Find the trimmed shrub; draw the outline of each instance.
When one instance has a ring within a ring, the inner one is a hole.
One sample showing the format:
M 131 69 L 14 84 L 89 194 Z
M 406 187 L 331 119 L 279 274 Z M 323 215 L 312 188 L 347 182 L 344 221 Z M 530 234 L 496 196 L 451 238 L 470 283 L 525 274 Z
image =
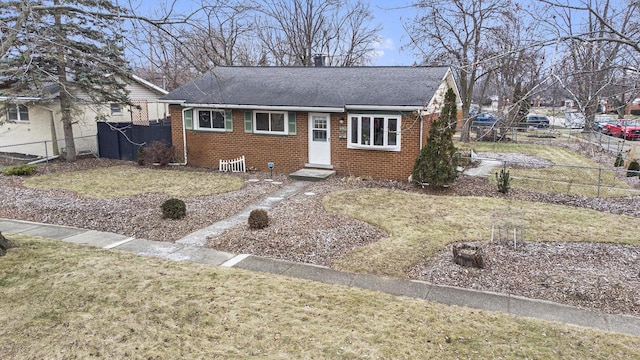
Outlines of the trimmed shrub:
M 617 155 L 614 165 L 614 167 L 622 167 L 624 164 L 624 160 L 623 156 L 621 152 L 620 151 Z
M 498 191 L 504 194 L 507 194 L 510 188 L 510 180 L 509 170 L 508 172 L 505 168 L 501 169 L 500 173 L 496 173 L 496 178 L 498 187 Z
M 4 172 L 4 175 L 11 176 L 23 176 L 32 175 L 33 173 L 36 169 L 36 165 L 17 165 L 19 166 L 14 166 L 10 168 Z
M 165 201 L 161 206 L 162 213 L 164 218 L 168 218 L 176 220 L 176 219 L 180 219 L 186 216 L 186 206 L 183 200 L 172 198 Z
M 172 162 L 174 155 L 174 149 L 167 144 L 166 142 L 162 141 L 156 141 L 147 146 L 144 151 L 145 155 L 145 162 L 147 163 L 158 164 L 162 166 L 165 166 Z
M 637 160 L 633 159 L 635 160 L 631 161 L 628 167 L 627 172 L 627 177 L 631 177 L 640 176 L 640 164 Z
M 254 230 L 257 229 L 263 229 L 267 227 L 269 222 L 269 219 L 267 211 L 263 209 L 256 209 L 251 212 L 248 221 L 249 227 Z

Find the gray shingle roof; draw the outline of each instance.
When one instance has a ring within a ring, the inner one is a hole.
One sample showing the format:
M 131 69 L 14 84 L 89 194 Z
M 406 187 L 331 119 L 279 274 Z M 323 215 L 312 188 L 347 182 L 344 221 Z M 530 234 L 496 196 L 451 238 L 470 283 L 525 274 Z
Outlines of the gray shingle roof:
M 164 100 L 182 100 L 191 104 L 216 104 L 274 106 L 326 107 L 344 107 L 350 105 L 395 106 L 413 106 L 420 107 L 427 104 L 447 73 L 448 67 L 219 67 L 164 96 Z

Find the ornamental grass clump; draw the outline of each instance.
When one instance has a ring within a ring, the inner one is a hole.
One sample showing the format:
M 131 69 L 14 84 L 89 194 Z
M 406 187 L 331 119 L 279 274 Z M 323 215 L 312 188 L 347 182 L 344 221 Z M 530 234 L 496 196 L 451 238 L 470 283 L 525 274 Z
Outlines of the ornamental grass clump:
M 162 213 L 164 218 L 168 218 L 176 220 L 186 217 L 186 206 L 183 200 L 172 198 L 165 201 L 161 206 Z
M 623 156 L 621 152 L 618 152 L 616 159 L 614 163 L 614 167 L 622 167 L 624 164 L 624 160 Z
M 269 219 L 267 211 L 263 209 L 256 209 L 251 212 L 248 221 L 249 226 L 251 230 L 263 229 L 267 227 L 269 223 Z

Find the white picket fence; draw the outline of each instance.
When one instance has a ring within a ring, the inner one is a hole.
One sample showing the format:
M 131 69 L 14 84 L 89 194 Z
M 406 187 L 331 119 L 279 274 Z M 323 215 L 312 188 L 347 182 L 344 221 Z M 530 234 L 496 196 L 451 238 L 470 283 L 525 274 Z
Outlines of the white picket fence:
M 236 159 L 228 160 L 220 160 L 219 169 L 220 172 L 246 172 L 245 156 L 244 155 Z

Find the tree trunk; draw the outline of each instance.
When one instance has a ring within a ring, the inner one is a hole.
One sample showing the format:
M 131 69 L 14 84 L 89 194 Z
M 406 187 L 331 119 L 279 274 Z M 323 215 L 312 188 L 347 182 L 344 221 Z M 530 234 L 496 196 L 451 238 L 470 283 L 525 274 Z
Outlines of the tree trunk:
M 63 132 L 65 140 L 65 158 L 67 162 L 72 162 L 76 161 L 76 151 L 73 133 L 71 112 L 72 102 L 70 94 L 68 93 L 69 89 L 67 78 L 66 59 L 66 50 L 62 45 L 64 42 L 61 34 L 59 34 L 59 42 L 57 48 L 57 60 L 58 82 L 60 87 L 59 94 L 61 109 L 61 121 L 63 125 Z M 62 21 L 60 12 L 56 12 L 54 16 L 54 21 L 56 25 L 60 25 Z M 59 5 L 60 1 L 58 0 L 54 0 L 54 5 Z

